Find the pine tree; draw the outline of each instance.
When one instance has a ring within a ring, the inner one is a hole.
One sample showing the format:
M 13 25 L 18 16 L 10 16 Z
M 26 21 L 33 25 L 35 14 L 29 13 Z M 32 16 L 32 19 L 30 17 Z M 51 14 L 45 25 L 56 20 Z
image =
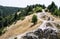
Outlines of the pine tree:
M 16 12 L 14 15 L 14 21 L 17 20 L 18 15 L 17 14 Z
M 36 24 L 37 20 L 37 16 L 35 15 L 33 15 L 32 19 L 32 23 Z
M 50 12 L 54 12 L 57 7 L 53 1 L 48 7 L 48 8 Z

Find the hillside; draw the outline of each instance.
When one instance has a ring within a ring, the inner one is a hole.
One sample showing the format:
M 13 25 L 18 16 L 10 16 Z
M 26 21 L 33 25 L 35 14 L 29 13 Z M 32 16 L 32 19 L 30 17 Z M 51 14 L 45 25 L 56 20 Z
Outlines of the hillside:
M 41 22 L 39 19 L 36 25 L 33 26 L 35 27 L 31 27 L 33 23 L 31 23 L 31 21 L 32 15 L 29 16 L 25 16 L 27 17 L 22 21 L 21 20 L 17 21 L 17 23 L 16 24 L 12 24 L 8 29 L 5 34 L 4 34 L 0 37 L 1 39 L 5 39 L 12 36 L 16 36 L 16 35 L 24 33 L 24 32 L 32 30 L 38 27 L 39 24 L 40 26 Z
M 0 39 L 60 39 L 60 8 L 57 7 L 53 1 L 48 7 L 45 7 L 45 5 L 35 4 L 37 5 L 31 5 L 24 8 L 13 7 L 1 6 L 0 7 Z
M 51 23 L 56 23 L 57 22 L 58 25 L 58 22 L 60 22 L 60 20 L 53 16 L 53 15 L 50 14 L 51 13 L 45 12 L 46 13 L 46 15 L 45 14 L 43 14 L 43 12 L 41 13 L 41 12 L 36 14 L 38 16 L 38 21 L 36 25 L 33 25 L 33 23 L 31 23 L 31 19 L 32 17 L 35 14 L 29 15 L 29 16 L 26 16 L 24 20 L 19 20 L 16 22 L 16 24 L 13 24 L 11 26 L 7 28 L 7 30 L 6 33 L 2 35 L 0 38 L 2 39 L 7 39 L 10 38 L 13 39 L 13 37 L 18 36 L 19 34 L 22 34 L 26 32 L 30 32 L 39 28 L 37 28 L 44 25 L 42 25 L 43 24 L 43 20 L 48 20 L 49 17 L 51 17 L 51 19 L 50 20 L 52 21 L 54 19 L 54 22 L 51 22 Z M 41 16 L 42 18 L 40 19 L 39 16 Z M 46 18 L 43 18 L 44 15 Z M 41 15 L 39 15 L 41 13 Z M 44 27 L 42 29 L 44 28 Z M 42 14 L 43 14 L 43 15 Z M 53 24 L 52 24 L 53 25 Z M 55 24 L 54 24 L 55 25 Z M 11 37 L 12 37 L 12 38 Z
M 7 16 L 16 12 L 19 12 L 17 11 L 21 8 L 17 7 L 14 7 L 2 6 L 0 4 L 0 16 Z

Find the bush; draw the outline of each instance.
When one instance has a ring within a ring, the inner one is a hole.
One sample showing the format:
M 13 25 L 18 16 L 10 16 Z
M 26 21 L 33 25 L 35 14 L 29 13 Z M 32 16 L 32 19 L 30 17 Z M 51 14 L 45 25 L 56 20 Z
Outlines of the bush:
M 42 8 L 40 7 L 38 7 L 36 12 L 42 12 Z
M 32 10 L 35 12 L 42 12 L 42 7 L 37 7 Z
M 21 20 L 24 20 L 26 18 L 24 17 L 20 17 Z
M 45 9 L 45 12 L 48 12 L 48 9 Z
M 2 31 L 0 31 L 0 35 L 2 35 Z
M 33 13 L 33 12 L 29 12 L 28 15 L 34 14 Z
M 35 11 L 38 12 L 42 12 L 42 10 L 37 10 L 39 11 Z
M 55 9 L 55 12 L 54 10 L 53 15 L 60 16 L 60 11 L 57 9 Z
M 5 32 L 2 32 L 4 28 L 0 28 L 0 36 Z
M 33 15 L 32 19 L 32 23 L 36 24 L 37 20 L 37 16 L 35 15 Z

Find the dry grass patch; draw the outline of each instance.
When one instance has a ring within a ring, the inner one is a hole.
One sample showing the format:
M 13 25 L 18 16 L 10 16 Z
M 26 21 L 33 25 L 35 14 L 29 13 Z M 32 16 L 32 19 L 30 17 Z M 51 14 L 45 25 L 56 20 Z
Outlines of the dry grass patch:
M 13 24 L 13 28 L 12 26 L 7 32 L 6 30 L 6 33 L 1 36 L 0 35 L 0 39 L 4 39 L 8 38 L 12 36 L 16 36 L 16 35 L 24 33 L 24 32 L 32 30 L 37 28 L 42 22 L 39 20 L 38 20 L 37 24 L 32 27 L 30 26 L 34 24 L 32 22 L 31 24 L 31 19 L 33 15 L 28 15 L 30 16 L 26 16 L 24 20 L 19 22 L 19 21 L 15 24 Z

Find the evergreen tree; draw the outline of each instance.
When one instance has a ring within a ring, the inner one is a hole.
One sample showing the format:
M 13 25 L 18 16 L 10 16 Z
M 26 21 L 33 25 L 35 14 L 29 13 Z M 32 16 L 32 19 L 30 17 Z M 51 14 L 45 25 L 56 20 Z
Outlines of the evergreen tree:
M 16 12 L 14 15 L 14 21 L 17 20 L 18 16 Z
M 57 16 L 60 16 L 60 11 L 57 9 L 56 8 L 53 14 Z
M 59 10 L 60 12 L 60 8 L 59 6 Z
M 47 8 L 45 6 L 45 5 L 42 5 L 43 9 Z
M 54 12 L 57 7 L 53 1 L 48 7 L 48 8 L 50 12 Z
M 32 19 L 32 23 L 36 24 L 37 20 L 37 16 L 35 15 L 33 15 Z
M 3 28 L 3 17 L 0 17 L 0 28 Z

